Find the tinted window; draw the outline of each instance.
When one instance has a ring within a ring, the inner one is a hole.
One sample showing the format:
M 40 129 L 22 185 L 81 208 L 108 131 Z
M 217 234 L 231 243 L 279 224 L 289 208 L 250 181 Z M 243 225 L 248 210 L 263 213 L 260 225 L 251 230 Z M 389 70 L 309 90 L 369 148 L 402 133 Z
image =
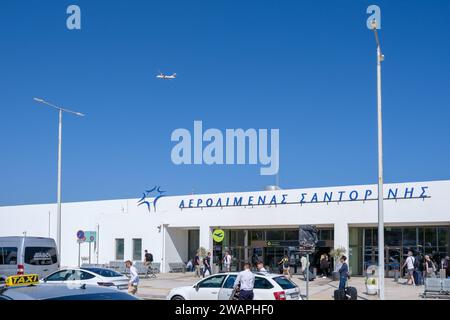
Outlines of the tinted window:
M 225 282 L 224 286 L 222 287 L 228 289 L 232 289 L 235 281 L 237 277 L 236 275 L 230 275 Z
M 267 279 L 260 277 L 255 277 L 254 289 L 269 289 L 273 288 L 273 286 Z
M 106 293 L 86 294 L 74 295 L 64 296 L 48 299 L 45 300 L 138 300 L 137 298 L 126 293 L 118 292 L 108 292 Z
M 115 254 L 116 260 L 124 260 L 124 239 L 115 239 Z
M 80 274 L 80 280 L 86 280 L 90 279 L 95 278 L 95 275 L 92 274 L 87 272 L 81 271 Z
M 204 280 L 198 284 L 200 288 L 206 288 L 204 287 L 211 288 L 220 288 L 225 278 L 225 275 L 219 275 L 217 276 L 213 276 Z
M 291 289 L 296 288 L 296 285 L 288 279 L 283 276 L 279 276 L 281 277 L 276 277 L 272 279 L 283 289 L 288 290 L 286 289 Z
M 46 281 L 62 281 L 79 280 L 80 278 L 79 272 L 78 272 L 75 270 L 62 270 L 50 275 L 46 278 Z
M 25 247 L 25 257 L 24 261 L 26 264 L 37 265 L 49 265 L 57 263 L 57 259 L 56 248 L 50 247 Z
M 104 277 L 119 277 L 123 276 L 123 275 L 113 270 L 108 269 L 94 268 L 82 268 L 84 269 L 92 272 Z
M 18 251 L 17 247 L 0 247 L 0 265 L 16 265 L 17 263 L 17 251 Z
M 133 239 L 133 260 L 138 261 L 140 261 L 142 258 L 142 239 Z

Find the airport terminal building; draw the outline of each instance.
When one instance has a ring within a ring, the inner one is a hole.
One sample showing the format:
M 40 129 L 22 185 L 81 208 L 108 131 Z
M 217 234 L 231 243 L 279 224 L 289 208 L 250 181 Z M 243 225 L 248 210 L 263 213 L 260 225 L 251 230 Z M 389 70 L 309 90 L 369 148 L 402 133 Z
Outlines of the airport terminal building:
M 157 188 L 145 192 L 142 198 L 68 203 L 62 204 L 62 242 L 61 261 L 63 266 L 77 266 L 80 258 L 89 256 L 89 244 L 78 244 L 77 231 L 98 231 L 98 243 L 92 249 L 91 263 L 107 263 L 111 261 L 130 259 L 136 261 L 143 260 L 144 248 L 153 254 L 155 262 L 161 262 L 161 272 L 168 272 L 170 263 L 185 262 L 193 257 L 200 246 L 213 252 L 213 261 L 218 263 L 224 251 L 230 251 L 233 257 L 233 268 L 241 268 L 244 261 L 249 260 L 255 255 L 271 268 L 276 270 L 278 261 L 287 253 L 294 268 L 300 255 L 298 248 L 299 226 L 309 224 L 317 226 L 319 230 L 319 242 L 315 253 L 311 257 L 313 264 L 317 263 L 320 255 L 336 248 L 345 248 L 353 275 L 361 274 L 368 265 L 376 263 L 378 251 L 377 234 L 377 185 L 371 185 L 209 194 L 171 196 L 158 192 Z M 450 254 L 450 181 L 429 181 L 410 183 L 386 184 L 384 188 L 385 252 L 387 275 L 404 260 L 409 249 L 431 255 L 436 259 Z M 0 236 L 26 235 L 56 238 L 56 204 L 0 206 Z M 225 234 L 219 243 L 214 240 L 213 232 L 218 229 L 223 230 Z

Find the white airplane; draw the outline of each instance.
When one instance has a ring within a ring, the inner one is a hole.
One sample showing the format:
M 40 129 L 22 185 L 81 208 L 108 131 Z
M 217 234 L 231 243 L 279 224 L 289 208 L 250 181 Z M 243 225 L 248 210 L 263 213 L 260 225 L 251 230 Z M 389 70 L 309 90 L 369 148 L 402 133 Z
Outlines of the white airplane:
M 161 71 L 160 74 L 156 76 L 156 78 L 168 80 L 177 78 L 176 77 L 176 73 L 174 73 L 171 75 L 164 75 Z

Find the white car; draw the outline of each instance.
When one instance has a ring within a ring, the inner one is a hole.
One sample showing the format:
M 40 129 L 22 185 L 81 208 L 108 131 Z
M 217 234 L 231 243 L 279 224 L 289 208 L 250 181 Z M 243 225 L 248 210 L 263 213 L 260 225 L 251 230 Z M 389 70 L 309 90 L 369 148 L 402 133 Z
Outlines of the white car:
M 168 300 L 229 300 L 233 290 L 233 286 L 238 274 L 235 272 L 221 273 L 213 275 L 199 281 L 193 285 L 175 288 L 171 290 L 166 298 Z M 254 300 L 301 300 L 300 289 L 296 284 L 284 276 L 279 274 L 271 274 L 255 273 L 254 294 Z
M 105 268 L 67 268 L 65 269 L 61 269 L 43 278 L 40 282 L 47 283 L 58 283 L 78 285 L 85 284 L 116 288 L 120 290 L 127 290 L 129 279 L 125 276 L 113 270 Z

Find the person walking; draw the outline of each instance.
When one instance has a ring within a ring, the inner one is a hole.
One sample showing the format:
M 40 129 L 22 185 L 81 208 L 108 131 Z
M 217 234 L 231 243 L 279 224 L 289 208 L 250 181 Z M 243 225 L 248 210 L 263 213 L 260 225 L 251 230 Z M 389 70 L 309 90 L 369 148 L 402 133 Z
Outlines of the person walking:
M 424 269 L 424 258 L 422 254 L 420 253 L 419 252 L 415 259 L 414 263 L 415 271 L 417 274 L 417 279 L 416 284 L 417 286 L 422 285 L 423 285 Z
M 208 271 L 210 276 L 211 274 L 212 276 L 211 265 L 211 252 L 208 252 L 206 257 L 204 258 L 203 263 L 204 267 L 203 274 L 203 278 L 205 277 L 206 271 Z
M 231 262 L 232 258 L 228 251 L 226 251 L 224 256 L 223 261 L 224 268 L 226 272 L 230 272 L 231 270 Z
M 253 300 L 254 296 L 253 289 L 254 289 L 255 275 L 250 271 L 251 265 L 247 261 L 244 265 L 244 271 L 241 271 L 238 275 L 234 283 L 233 288 L 233 289 L 237 289 L 238 285 L 240 285 L 239 301 L 240 300 Z
M 153 278 L 156 278 L 156 274 L 155 273 L 152 265 L 153 261 L 153 255 L 146 250 L 144 250 L 144 266 L 146 267 L 145 278 L 148 278 L 149 276 Z
M 329 262 L 327 254 L 322 254 L 322 255 L 320 259 L 320 268 L 322 276 L 322 278 L 327 278 L 328 274 Z
M 144 265 L 148 267 L 149 266 L 150 266 L 153 261 L 153 256 L 152 254 L 147 251 L 149 250 L 144 250 Z
M 128 293 L 135 295 L 136 294 L 138 289 L 139 279 L 138 272 L 135 266 L 134 267 L 132 261 L 128 260 L 125 263 L 127 269 L 128 267 L 130 274 L 130 279 L 128 283 Z
M 257 267 L 258 272 L 263 274 L 267 274 L 268 272 L 264 267 L 263 262 L 259 261 L 261 262 L 258 262 Z
M 258 262 L 260 261 L 258 255 L 257 256 L 256 251 L 254 251 L 252 256 L 251 258 L 252 264 L 251 268 L 252 268 L 256 269 L 257 267 Z
M 307 278 L 307 272 L 309 272 L 309 268 L 310 264 L 308 261 L 307 257 L 304 255 L 303 255 L 300 260 L 302 269 L 302 273 L 304 277 L 305 282 Z M 309 280 L 312 280 L 311 277 L 309 277 Z
M 435 275 L 436 269 L 436 267 L 433 261 L 431 260 L 429 255 L 425 255 L 425 278 L 436 278 L 436 273 Z
M 449 277 L 450 277 L 450 257 L 448 256 L 446 256 L 444 260 L 442 268 L 446 270 L 446 278 Z
M 199 278 L 200 278 L 202 273 L 201 272 L 201 261 L 199 252 L 197 250 L 195 257 L 194 256 L 194 261 L 195 275 Z
M 403 270 L 406 266 L 408 279 L 406 284 L 411 285 L 415 285 L 414 276 L 414 260 L 413 253 L 412 251 L 408 251 L 408 256 L 403 265 L 402 268 Z
M 347 258 L 344 254 L 340 259 L 341 265 L 339 272 L 340 277 L 339 288 L 340 290 L 344 290 L 346 287 L 347 280 L 349 279 L 349 271 L 348 266 L 346 262 Z
M 290 269 L 289 258 L 286 254 L 278 263 L 280 265 L 282 265 L 283 273 L 283 275 L 287 275 L 290 280 L 291 278 Z

